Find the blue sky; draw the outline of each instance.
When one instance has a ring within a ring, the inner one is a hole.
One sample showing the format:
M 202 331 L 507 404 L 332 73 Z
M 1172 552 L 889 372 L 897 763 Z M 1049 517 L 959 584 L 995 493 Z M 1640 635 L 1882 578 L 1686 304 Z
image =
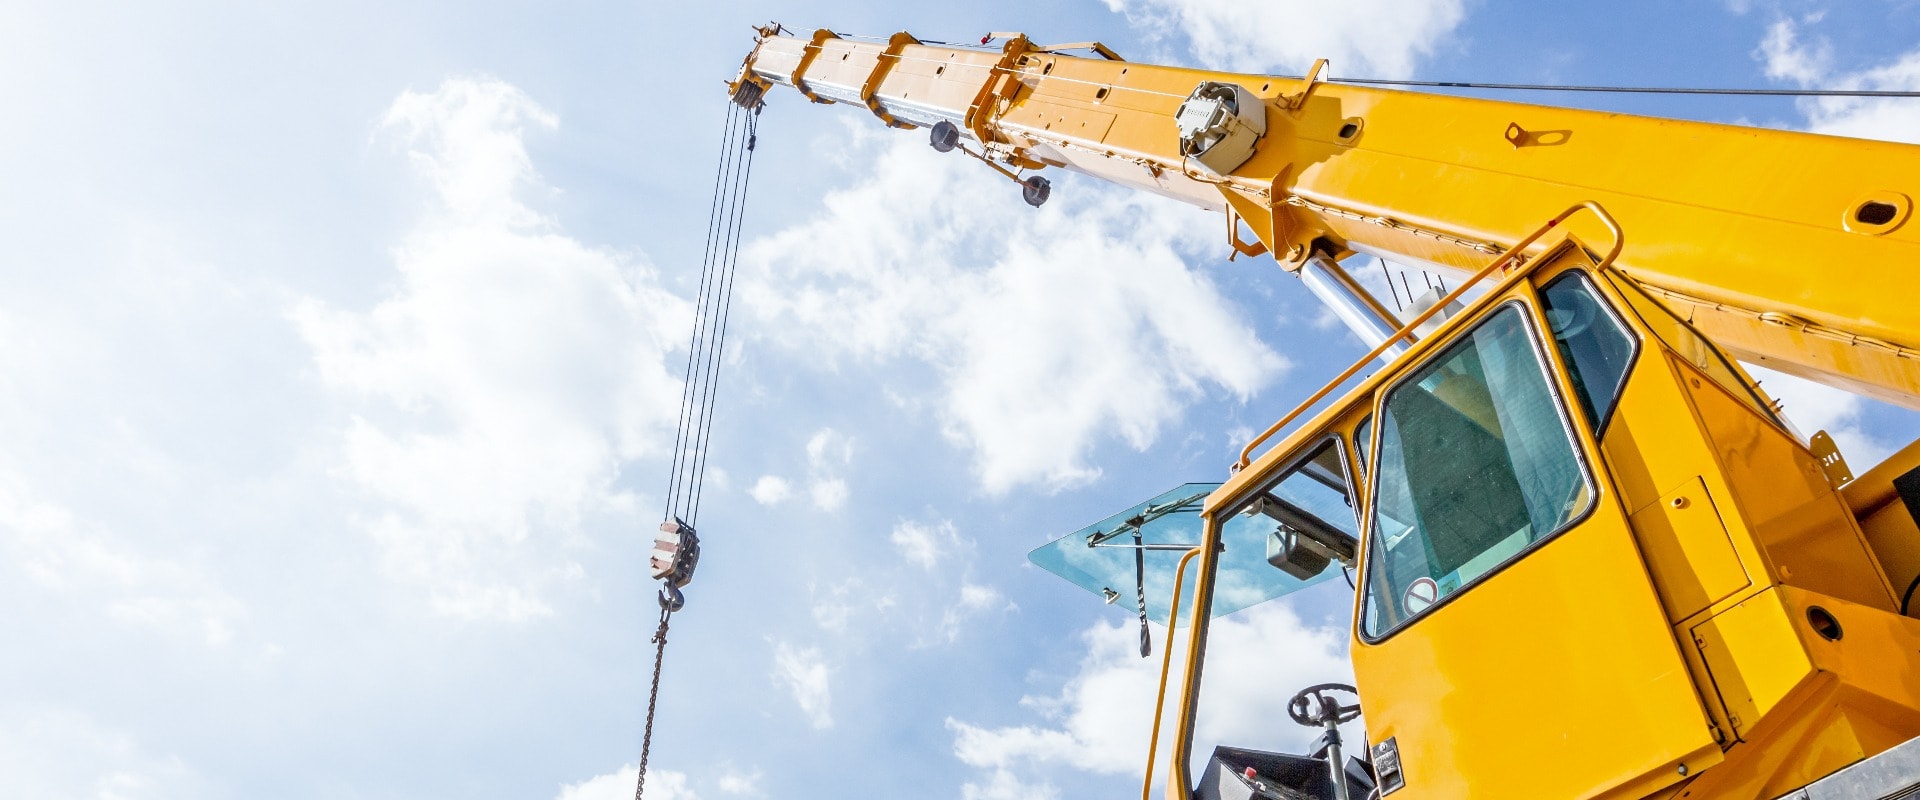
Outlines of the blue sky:
M 200 3 L 12 3 L 0 32 L 0 271 L 0 637 L 0 772 L 12 797 L 617 798 L 632 792 L 655 610 L 643 563 L 662 499 L 726 80 L 765 21 L 958 41 L 1016 28 L 1043 40 L 1101 39 L 1130 58 L 1292 73 L 1326 55 L 1339 75 L 1593 84 L 1920 89 L 1920 2 L 1556 3 L 1356 0 L 1338 4 L 1109 0 L 1054 4 Z M 917 795 L 982 800 L 1110 795 L 1137 787 L 1154 665 L 1136 657 L 1127 614 L 1024 564 L 1027 549 L 1182 482 L 1220 479 L 1239 444 L 1362 350 L 1271 264 L 1226 261 L 1215 217 L 1062 175 L 1039 212 L 993 175 L 856 113 L 776 93 L 765 112 L 706 498 L 702 568 L 671 636 L 649 797 L 695 798 Z M 1249 746 L 1298 747 L 1312 735 L 1281 720 L 1280 704 L 1299 685 L 1342 677 L 1347 594 L 1337 581 L 1220 624 L 1202 737 Z M 1544 95 L 1542 102 L 1913 141 L 1920 138 L 1920 102 Z M 1833 430 L 1858 471 L 1912 437 L 1915 415 L 1780 378 L 1767 380 L 1804 428 Z

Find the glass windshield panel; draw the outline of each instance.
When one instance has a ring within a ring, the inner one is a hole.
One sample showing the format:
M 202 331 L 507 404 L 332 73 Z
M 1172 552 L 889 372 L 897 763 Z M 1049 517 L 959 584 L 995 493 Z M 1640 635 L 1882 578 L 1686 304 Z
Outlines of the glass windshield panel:
M 1634 355 L 1634 339 L 1622 323 L 1615 317 L 1590 280 L 1582 272 L 1568 272 L 1551 282 L 1541 293 L 1544 312 L 1556 344 L 1570 370 L 1570 379 L 1583 411 L 1596 433 L 1602 430 L 1616 402 Z
M 1474 582 L 1584 512 L 1593 495 L 1520 307 L 1510 306 L 1498 311 L 1387 395 L 1381 414 L 1378 476 L 1365 591 L 1364 631 L 1376 637 Z
M 1149 619 L 1163 623 L 1167 620 L 1175 570 L 1185 549 L 1201 544 L 1205 530 L 1200 512 L 1204 500 L 1219 483 L 1184 484 L 1030 551 L 1030 562 L 1069 581 L 1098 597 L 1116 596 L 1111 603 L 1130 616 L 1138 611 L 1137 583 L 1143 586 Z M 1224 518 L 1212 614 L 1217 617 L 1297 591 L 1338 574 L 1336 565 L 1304 581 L 1282 572 L 1267 562 L 1268 540 L 1278 524 L 1266 517 L 1235 514 Z M 1138 532 L 1140 545 L 1173 547 L 1145 550 L 1140 567 L 1145 575 L 1136 572 L 1134 533 Z M 1189 567 L 1182 603 L 1190 603 L 1198 568 Z M 1323 499 L 1297 498 L 1289 488 L 1282 495 L 1297 503 L 1323 503 Z M 1353 515 L 1342 507 L 1350 528 Z M 1189 607 L 1182 607 L 1182 626 Z

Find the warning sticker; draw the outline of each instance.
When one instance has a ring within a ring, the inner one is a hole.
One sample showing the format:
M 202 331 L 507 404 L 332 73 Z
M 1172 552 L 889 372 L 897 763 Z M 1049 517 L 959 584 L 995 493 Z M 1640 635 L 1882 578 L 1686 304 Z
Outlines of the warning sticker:
M 1438 598 L 1439 591 L 1437 583 L 1433 579 L 1426 577 L 1422 577 L 1413 581 L 1407 588 L 1403 596 L 1403 606 L 1406 612 L 1410 614 L 1422 611 L 1434 604 Z

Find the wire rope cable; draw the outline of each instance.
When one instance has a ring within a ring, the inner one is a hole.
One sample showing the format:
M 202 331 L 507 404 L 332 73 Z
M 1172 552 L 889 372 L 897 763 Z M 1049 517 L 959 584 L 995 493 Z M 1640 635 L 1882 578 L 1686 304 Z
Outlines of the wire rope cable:
M 1593 85 L 1510 83 L 1496 82 L 1380 79 L 1370 78 L 1321 78 L 1322 82 L 1361 85 L 1469 89 L 1495 91 L 1551 91 L 1596 93 L 1743 96 L 1879 98 L 1920 98 L 1920 90 L 1836 89 L 1807 89 L 1615 86 Z M 995 52 L 996 48 L 980 45 L 922 40 L 922 44 L 944 46 L 976 52 Z M 888 41 L 888 37 L 834 31 L 834 36 L 878 42 Z M 1180 97 L 1184 96 L 1126 86 L 1110 86 L 1114 90 Z M 1095 82 L 1045 74 L 1041 79 L 1106 86 Z M 1302 75 L 1261 74 L 1262 77 L 1302 80 Z M 947 62 L 900 55 L 900 59 L 946 64 Z M 961 67 L 985 65 L 949 64 Z
M 701 349 L 700 344 L 701 320 L 705 317 L 713 254 L 717 239 L 715 232 L 719 223 L 722 196 L 733 161 L 733 141 L 739 107 L 729 101 L 725 119 L 721 155 L 716 170 L 702 269 L 696 304 L 695 322 L 688 350 L 688 359 L 683 375 L 683 394 L 673 450 L 665 516 L 670 520 L 678 514 L 683 460 L 689 443 L 687 437 L 691 424 L 689 417 L 695 407 L 693 397 L 696 390 L 695 368 Z
M 746 116 L 745 166 L 741 171 L 731 220 L 732 228 L 724 260 L 724 271 L 719 292 L 719 311 L 710 356 L 711 365 L 705 406 L 701 415 L 703 423 L 696 452 L 697 462 L 692 471 L 694 479 L 690 503 L 687 509 L 689 524 L 697 528 L 700 501 L 702 496 L 713 421 L 718 374 L 724 354 L 731 309 L 731 296 L 738 265 L 739 249 L 742 238 L 746 188 L 750 182 L 757 139 L 757 111 Z
M 1366 85 L 1450 88 L 1508 91 L 1553 91 L 1602 93 L 1746 96 L 1894 98 L 1920 98 L 1920 91 L 1896 90 L 1814 89 L 1712 88 L 1668 87 L 1636 87 L 1580 85 L 1527 84 L 1476 82 L 1398 80 L 1354 78 L 1325 78 L 1324 82 Z M 1297 76 L 1273 76 L 1297 79 Z
M 665 516 L 653 556 L 654 575 L 662 576 L 659 623 L 650 641 L 656 647 L 635 787 L 635 800 L 642 800 L 658 706 L 670 618 L 685 602 L 678 589 L 690 579 L 699 551 L 695 529 L 708 459 L 734 281 L 736 275 L 761 104 L 756 100 L 729 99 L 717 165 L 687 361 L 683 373 L 683 390 L 668 483 Z

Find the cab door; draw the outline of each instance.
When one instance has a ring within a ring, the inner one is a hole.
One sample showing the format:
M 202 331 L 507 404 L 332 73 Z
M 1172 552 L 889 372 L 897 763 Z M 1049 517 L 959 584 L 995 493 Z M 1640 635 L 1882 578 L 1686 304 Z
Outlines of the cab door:
M 1352 658 L 1376 763 L 1398 761 L 1399 781 L 1382 774 L 1384 794 L 1410 798 L 1564 798 L 1644 796 L 1719 761 L 1720 750 L 1620 507 L 1596 456 L 1592 397 L 1602 376 L 1566 374 L 1579 367 L 1565 338 L 1566 315 L 1541 313 L 1524 285 L 1379 394 L 1374 413 L 1372 481 Z

